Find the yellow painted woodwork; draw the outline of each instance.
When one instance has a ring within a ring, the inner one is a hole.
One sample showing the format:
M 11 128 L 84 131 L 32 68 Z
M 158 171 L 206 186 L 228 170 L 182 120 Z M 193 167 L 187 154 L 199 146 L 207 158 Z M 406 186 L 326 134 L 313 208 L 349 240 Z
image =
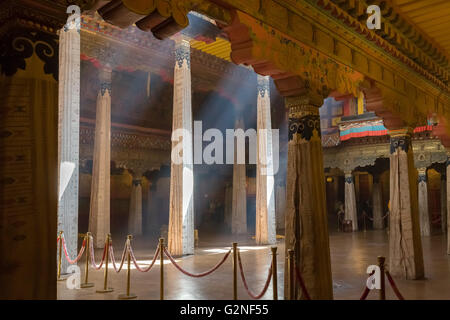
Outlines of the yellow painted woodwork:
M 206 43 L 201 41 L 193 40 L 190 41 L 191 47 L 195 49 L 200 50 L 208 54 L 213 55 L 224 60 L 232 62 L 230 56 L 231 52 L 231 46 L 230 42 L 220 38 L 215 38 L 217 39 L 213 43 L 207 44 Z

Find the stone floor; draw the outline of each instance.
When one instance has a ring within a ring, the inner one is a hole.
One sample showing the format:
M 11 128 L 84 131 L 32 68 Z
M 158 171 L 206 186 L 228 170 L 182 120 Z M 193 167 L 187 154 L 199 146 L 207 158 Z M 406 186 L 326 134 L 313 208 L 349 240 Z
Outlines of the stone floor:
M 387 255 L 388 251 L 387 242 L 388 238 L 386 231 L 369 231 L 352 233 L 334 233 L 330 235 L 334 295 L 335 299 L 359 299 L 367 278 L 366 270 L 368 265 L 377 263 L 377 255 Z M 413 281 L 409 280 L 395 279 L 398 287 L 406 299 L 450 299 L 450 256 L 446 255 L 445 245 L 446 237 L 441 234 L 423 238 L 426 279 Z M 232 299 L 232 266 L 230 257 L 215 273 L 203 278 L 191 278 L 184 275 L 169 263 L 165 264 L 165 299 Z M 205 271 L 216 264 L 230 247 L 231 237 L 213 235 L 203 236 L 195 255 L 176 259 L 182 267 L 189 271 L 197 273 Z M 254 246 L 250 238 L 242 238 L 237 240 L 241 247 L 243 266 L 250 288 L 254 291 L 260 291 L 266 279 L 271 258 L 269 246 Z M 95 283 L 95 288 L 73 290 L 67 289 L 64 281 L 58 283 L 58 299 L 117 299 L 118 295 L 125 292 L 126 284 L 126 272 L 116 274 L 110 265 L 110 285 L 115 292 L 104 294 L 94 292 L 103 287 L 103 270 L 97 271 L 91 268 L 89 272 L 89 281 Z M 151 271 L 142 274 L 132 267 L 131 284 L 131 291 L 137 295 L 139 299 L 159 299 L 159 266 L 158 261 Z M 150 261 L 157 244 L 156 240 L 138 239 L 132 244 L 137 258 L 143 265 Z M 284 248 L 284 244 L 281 240 L 278 244 L 278 270 L 279 298 L 283 300 Z M 238 277 L 238 299 L 249 299 L 241 280 Z M 114 244 L 117 261 L 122 249 L 117 240 Z M 396 299 L 387 282 L 387 299 Z M 272 299 L 272 289 L 271 285 L 262 299 Z M 377 299 L 379 292 L 370 292 L 368 299 Z M 96 255 L 98 261 L 101 254 L 100 250 Z M 84 269 L 84 262 L 78 265 Z

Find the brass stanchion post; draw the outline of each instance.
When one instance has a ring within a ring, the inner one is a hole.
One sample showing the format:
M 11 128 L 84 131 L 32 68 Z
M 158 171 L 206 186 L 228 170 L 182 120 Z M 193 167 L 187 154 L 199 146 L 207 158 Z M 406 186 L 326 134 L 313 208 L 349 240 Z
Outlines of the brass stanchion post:
M 59 255 L 58 262 L 57 277 L 57 281 L 62 281 L 67 280 L 62 278 L 61 279 L 61 275 L 62 259 L 62 240 L 63 242 L 62 237 L 63 231 L 60 231 L 59 234 Z
M 86 244 L 86 250 L 85 248 L 86 253 L 85 258 L 86 258 L 85 267 L 85 276 L 84 283 L 83 283 L 79 286 L 82 288 L 89 288 L 94 286 L 94 284 L 88 282 L 89 263 L 90 253 L 90 237 L 91 233 L 89 232 L 87 232 L 85 236 Z
M 277 278 L 277 247 L 273 247 L 271 248 L 272 254 L 272 277 L 273 295 L 273 300 L 278 300 Z
M 290 249 L 288 249 L 288 259 L 289 285 L 289 300 L 294 300 L 295 294 L 295 284 L 294 265 L 294 250 Z
M 109 288 L 108 285 L 108 275 L 109 255 L 109 248 L 111 240 L 111 234 L 107 234 L 105 242 L 106 247 L 105 256 L 106 254 L 105 261 L 104 281 L 104 286 L 103 290 L 96 290 L 97 293 L 105 293 L 112 292 L 113 290 L 113 288 Z
M 381 256 L 378 256 L 378 264 L 380 271 L 380 286 L 379 299 L 382 300 L 386 300 L 385 289 L 385 257 Z
M 233 300 L 238 300 L 237 297 L 237 267 L 238 269 L 237 262 L 237 250 L 238 250 L 236 241 L 233 244 L 232 242 L 233 254 Z
M 160 238 L 159 240 L 160 256 L 160 300 L 164 300 L 164 238 Z
M 133 299 L 138 297 L 134 294 L 130 293 L 131 270 L 131 256 L 130 249 L 132 236 L 128 234 L 127 239 L 127 285 L 126 294 L 122 294 L 117 298 L 122 299 Z

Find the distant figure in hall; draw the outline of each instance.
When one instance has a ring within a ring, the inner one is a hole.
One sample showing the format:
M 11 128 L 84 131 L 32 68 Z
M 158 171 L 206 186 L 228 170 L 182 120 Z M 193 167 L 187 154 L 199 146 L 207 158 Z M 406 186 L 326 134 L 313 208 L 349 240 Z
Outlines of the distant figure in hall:
M 342 225 L 344 220 L 345 214 L 344 204 L 342 202 L 338 201 L 337 206 L 337 212 L 338 227 L 338 231 L 343 231 Z

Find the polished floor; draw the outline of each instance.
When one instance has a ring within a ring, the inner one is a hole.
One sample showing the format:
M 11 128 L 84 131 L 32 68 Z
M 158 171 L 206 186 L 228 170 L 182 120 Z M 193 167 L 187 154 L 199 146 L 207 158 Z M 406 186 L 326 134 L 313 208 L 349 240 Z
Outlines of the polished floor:
M 377 256 L 388 254 L 388 235 L 384 230 L 350 233 L 334 233 L 330 235 L 334 295 L 334 299 L 345 299 L 356 300 L 361 296 L 367 277 L 366 270 L 369 265 L 377 263 Z M 446 254 L 446 235 L 434 235 L 423 239 L 426 279 L 422 280 L 412 280 L 394 279 L 405 299 L 450 299 L 450 256 Z M 165 299 L 232 299 L 232 266 L 230 257 L 219 269 L 209 276 L 201 278 L 191 278 L 183 274 L 166 260 L 165 267 Z M 267 277 L 271 256 L 269 246 L 255 246 L 249 238 L 236 239 L 240 243 L 243 268 L 251 290 L 258 293 L 262 288 Z M 67 289 L 64 281 L 58 282 L 58 299 L 117 299 L 119 294 L 124 293 L 126 289 L 126 270 L 116 274 L 110 265 L 110 286 L 115 290 L 110 293 L 96 293 L 96 289 L 103 288 L 103 270 L 96 271 L 90 267 L 89 281 L 94 283 L 96 287 L 83 289 Z M 208 236 L 202 237 L 195 255 L 176 259 L 184 269 L 194 273 L 200 273 L 214 266 L 230 248 L 231 239 L 224 236 Z M 159 299 L 160 282 L 159 263 L 157 262 L 151 271 L 144 273 L 132 268 L 131 279 L 131 291 L 141 299 Z M 155 240 L 139 239 L 132 244 L 137 258 L 145 267 L 151 259 L 157 244 Z M 281 240 L 277 245 L 279 253 L 278 258 L 278 278 L 279 298 L 283 300 L 284 244 Z M 238 277 L 238 299 L 250 299 L 241 281 Z M 114 245 L 117 261 L 120 257 L 122 246 L 115 240 Z M 272 299 L 272 288 L 271 284 L 262 299 Z M 396 299 L 387 282 L 387 299 Z M 378 292 L 374 291 L 369 294 L 368 299 L 378 299 Z M 83 280 L 84 263 L 80 262 Z M 96 250 L 97 261 L 102 253 Z

